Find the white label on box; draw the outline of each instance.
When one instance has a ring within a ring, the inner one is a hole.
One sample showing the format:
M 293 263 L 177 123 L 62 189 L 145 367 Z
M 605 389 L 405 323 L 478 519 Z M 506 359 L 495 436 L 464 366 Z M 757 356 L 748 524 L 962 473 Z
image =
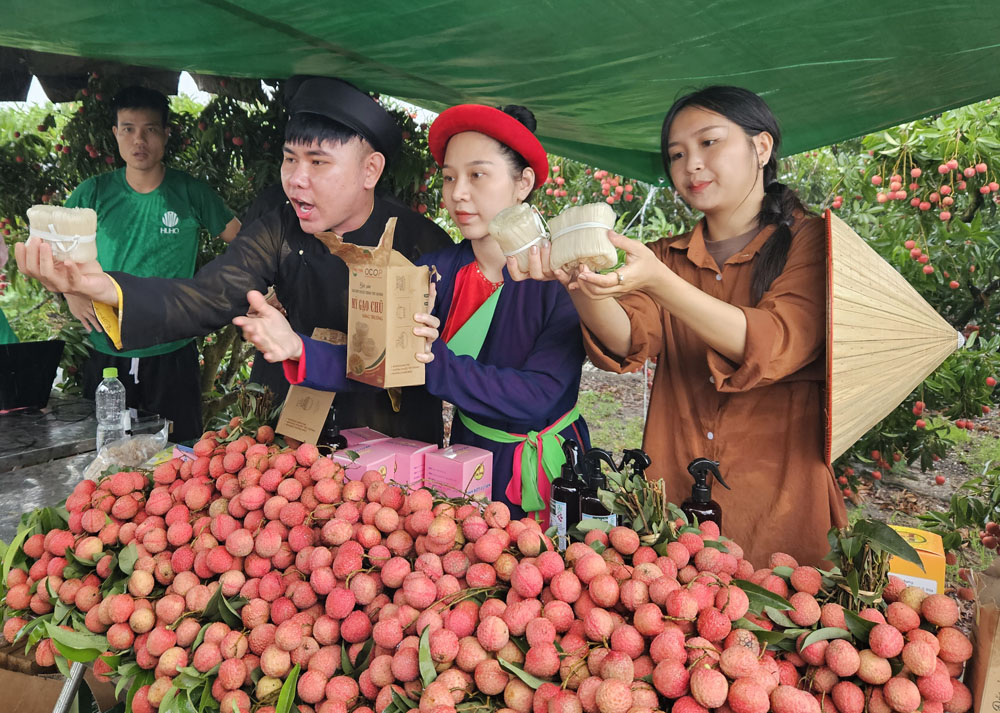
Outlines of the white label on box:
M 922 578 L 910 575 L 894 574 L 892 575 L 901 579 L 909 586 L 913 586 L 921 589 L 928 594 L 936 594 L 940 593 L 936 581 L 932 579 Z

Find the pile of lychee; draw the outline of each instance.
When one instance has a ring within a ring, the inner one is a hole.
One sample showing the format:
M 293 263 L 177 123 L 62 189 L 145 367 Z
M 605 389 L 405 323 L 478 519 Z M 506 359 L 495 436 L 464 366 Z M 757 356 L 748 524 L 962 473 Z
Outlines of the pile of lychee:
M 829 579 L 780 552 L 759 570 L 711 523 L 680 527 L 675 540 L 648 547 L 631 528 L 595 529 L 560 553 L 534 520 L 513 521 L 504 504 L 437 499 L 429 489 L 407 490 L 370 471 L 359 480 L 345 480 L 344 469 L 306 443 L 293 451 L 270 445 L 274 432 L 264 428 L 255 437 L 208 433 L 195 447 L 196 460 L 173 459 L 148 473 L 133 470 L 78 484 L 66 503 L 68 527 L 28 536 L 21 546 L 27 561 L 7 574 L 5 637 L 13 642 L 32 618 L 64 615 L 60 623 L 105 636 L 114 665 L 97 658 L 94 671 L 114 681 L 138 667 L 150 681 L 136 690 L 128 708 L 136 713 L 154 712 L 180 680 L 200 676 L 223 711 L 273 713 L 284 682 L 297 672 L 296 705 L 300 713 L 403 711 L 450 713 L 463 709 L 525 713 L 790 712 L 961 713 L 972 708 L 971 693 L 959 679 L 973 644 L 955 626 L 960 615 L 955 601 L 889 580 L 882 607 L 861 609 L 859 617 L 826 600 Z M 214 621 L 206 608 L 221 589 L 239 621 Z M 33 649 L 39 664 L 52 665 L 59 651 L 44 638 Z

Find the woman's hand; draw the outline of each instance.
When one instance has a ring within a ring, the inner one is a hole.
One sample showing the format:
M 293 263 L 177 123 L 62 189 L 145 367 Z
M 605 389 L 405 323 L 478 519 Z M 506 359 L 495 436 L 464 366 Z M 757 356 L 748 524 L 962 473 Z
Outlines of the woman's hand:
M 432 362 L 435 358 L 432 352 L 432 345 L 439 337 L 440 319 L 432 314 L 436 298 L 436 285 L 432 280 L 429 290 L 429 301 L 427 313 L 418 313 L 414 314 L 414 320 L 419 326 L 413 328 L 413 334 L 418 337 L 422 337 L 425 341 L 423 350 L 416 353 L 415 357 L 417 361 L 426 364 Z
M 292 329 L 285 317 L 276 309 L 268 304 L 266 299 L 260 292 L 253 290 L 246 293 L 250 307 L 246 316 L 239 316 L 232 319 L 233 324 L 242 329 L 244 338 L 257 348 L 268 362 L 279 362 L 291 359 L 296 360 L 300 358 L 303 350 L 302 340 Z
M 92 301 L 115 305 L 118 303 L 117 291 L 109 276 L 104 273 L 100 265 L 96 260 L 83 263 L 54 260 L 50 246 L 44 241 L 36 237 L 32 237 L 25 243 L 15 244 L 15 256 L 20 272 L 41 282 L 45 288 L 52 292 L 76 295 Z
M 593 299 L 603 299 L 609 297 L 617 297 L 631 292 L 646 291 L 664 279 L 664 271 L 668 269 L 645 244 L 608 230 L 608 236 L 612 244 L 626 252 L 626 262 L 624 266 L 612 272 L 601 274 L 593 272 L 586 266 L 581 266 L 576 276 L 575 285 L 582 293 Z M 570 289 L 575 289 L 571 284 Z
M 521 270 L 515 256 L 507 257 L 507 263 L 508 271 L 514 281 L 520 281 L 531 279 L 538 281 L 545 281 L 558 280 L 568 288 L 575 276 L 560 269 L 553 269 L 550 264 L 551 243 L 547 240 L 543 240 L 540 247 L 536 245 L 531 247 L 527 252 L 529 265 L 527 273 Z
M 87 333 L 94 331 L 100 333 L 104 332 L 97 317 L 91 300 L 71 294 L 66 294 L 65 296 L 69 310 L 80 322 Z

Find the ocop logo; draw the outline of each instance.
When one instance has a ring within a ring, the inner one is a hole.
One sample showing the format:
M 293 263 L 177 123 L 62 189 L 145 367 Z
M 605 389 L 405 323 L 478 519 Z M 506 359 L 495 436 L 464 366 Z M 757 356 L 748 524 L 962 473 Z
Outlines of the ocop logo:
M 179 222 L 179 217 L 174 211 L 166 211 L 162 217 L 162 222 L 164 227 L 160 227 L 160 234 L 177 234 L 181 231 L 176 227 Z

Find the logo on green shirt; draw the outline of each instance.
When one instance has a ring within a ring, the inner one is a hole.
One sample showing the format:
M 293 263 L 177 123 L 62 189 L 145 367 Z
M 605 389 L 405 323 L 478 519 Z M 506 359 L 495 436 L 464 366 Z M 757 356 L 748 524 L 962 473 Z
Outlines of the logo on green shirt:
M 160 234 L 179 234 L 180 229 L 176 227 L 179 222 L 179 217 L 175 212 L 167 210 L 162 217 L 162 221 L 165 227 L 160 228 Z

